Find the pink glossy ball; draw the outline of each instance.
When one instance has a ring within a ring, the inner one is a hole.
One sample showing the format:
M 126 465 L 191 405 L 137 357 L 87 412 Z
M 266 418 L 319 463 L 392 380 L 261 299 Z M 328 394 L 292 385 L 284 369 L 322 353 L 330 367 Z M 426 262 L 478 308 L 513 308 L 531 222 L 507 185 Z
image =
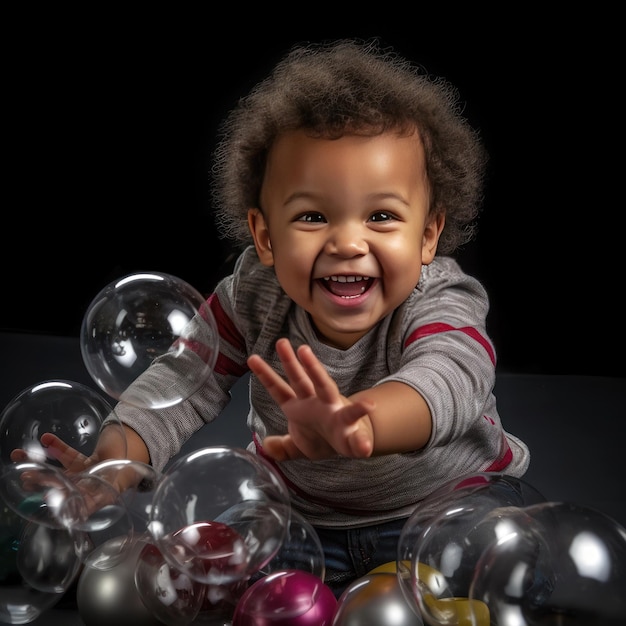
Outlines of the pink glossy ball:
M 309 572 L 297 570 L 280 570 L 258 580 L 245 591 L 237 604 L 231 626 L 331 626 L 337 604 L 337 600 L 328 586 L 317 576 Z

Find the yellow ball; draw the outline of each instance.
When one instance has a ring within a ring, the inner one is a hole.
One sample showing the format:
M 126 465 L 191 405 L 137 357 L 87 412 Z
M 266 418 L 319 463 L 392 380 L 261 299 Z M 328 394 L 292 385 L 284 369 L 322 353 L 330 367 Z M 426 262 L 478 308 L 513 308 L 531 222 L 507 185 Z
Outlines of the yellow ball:
M 383 572 L 376 574 L 369 574 L 355 581 L 346 589 L 338 600 L 337 609 L 333 619 L 332 626 L 381 626 L 387 624 L 393 624 L 397 626 L 424 626 L 421 618 L 406 600 L 401 590 L 397 576 L 388 572 Z
M 445 577 L 437 570 L 423 563 L 418 562 L 418 578 L 420 585 L 422 598 L 431 616 L 435 618 L 439 624 L 449 626 L 490 626 L 490 615 L 488 607 L 483 601 L 461 597 L 453 597 L 441 598 L 434 595 L 431 590 L 442 589 L 445 585 Z M 397 573 L 397 563 L 393 561 L 381 565 L 371 570 L 368 574 L 389 573 Z M 410 572 L 411 563 L 404 560 L 403 564 Z

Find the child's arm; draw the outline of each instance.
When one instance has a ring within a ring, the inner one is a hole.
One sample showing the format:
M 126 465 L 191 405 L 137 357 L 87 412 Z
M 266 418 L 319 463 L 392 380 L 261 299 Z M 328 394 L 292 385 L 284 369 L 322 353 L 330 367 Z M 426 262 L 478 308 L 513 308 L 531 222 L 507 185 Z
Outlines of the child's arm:
M 359 392 L 348 398 L 341 395 L 336 384 L 308 346 L 302 345 L 296 353 L 287 339 L 280 339 L 275 347 L 288 377 L 286 381 L 256 354 L 248 359 L 249 367 L 287 416 L 289 435 L 267 437 L 263 443 L 265 451 L 277 461 L 304 457 L 319 459 L 340 455 L 357 458 L 382 454 L 412 451 L 423 447 L 429 439 L 431 431 L 431 417 L 426 401 L 414 390 L 401 382 L 390 382 Z

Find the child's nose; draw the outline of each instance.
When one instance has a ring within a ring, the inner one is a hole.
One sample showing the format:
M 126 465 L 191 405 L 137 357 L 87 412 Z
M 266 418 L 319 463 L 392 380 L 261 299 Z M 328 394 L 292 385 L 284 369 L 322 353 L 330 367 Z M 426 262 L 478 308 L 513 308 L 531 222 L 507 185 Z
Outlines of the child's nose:
M 369 250 L 369 246 L 365 238 L 361 229 L 357 226 L 344 225 L 346 226 L 334 228 L 331 232 L 326 245 L 326 253 L 331 254 L 349 257 L 367 254 Z

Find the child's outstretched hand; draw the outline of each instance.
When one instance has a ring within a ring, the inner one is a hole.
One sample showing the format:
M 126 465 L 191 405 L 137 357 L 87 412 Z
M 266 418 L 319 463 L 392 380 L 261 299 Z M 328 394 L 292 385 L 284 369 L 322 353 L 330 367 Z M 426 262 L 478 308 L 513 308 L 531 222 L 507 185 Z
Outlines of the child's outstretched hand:
M 339 455 L 355 458 L 369 457 L 373 450 L 373 426 L 368 414 L 375 406 L 364 400 L 354 402 L 340 394 L 338 387 L 308 345 L 301 345 L 296 353 L 287 338 L 277 340 L 276 349 L 287 376 L 286 381 L 258 355 L 251 355 L 248 360 L 249 367 L 283 411 L 288 421 L 288 434 L 283 436 L 267 436 L 262 445 L 269 456 L 279 461 L 299 458 L 322 459 Z
M 69 474 L 73 474 L 81 472 L 97 462 L 98 460 L 86 456 L 74 449 L 52 433 L 44 433 L 41 437 L 41 443 L 46 448 L 48 456 L 58 461 Z M 22 449 L 16 449 L 11 452 L 11 460 L 14 462 L 25 462 L 31 460 L 27 452 Z
M 100 432 L 96 448 L 90 456 L 86 456 L 66 443 L 53 433 L 43 433 L 40 438 L 41 444 L 45 447 L 47 457 L 56 460 L 62 465 L 65 474 L 81 492 L 87 505 L 85 513 L 90 514 L 111 503 L 116 494 L 136 485 L 143 479 L 133 466 L 122 466 L 98 475 L 100 479 L 106 480 L 113 490 L 99 488 L 100 483 L 85 477 L 90 469 L 103 461 L 126 458 L 129 431 L 110 426 L 103 428 Z M 40 473 L 27 467 L 21 474 L 23 486 L 26 491 L 42 488 Z M 14 463 L 23 463 L 40 460 L 31 457 L 25 449 L 14 449 L 9 456 Z

